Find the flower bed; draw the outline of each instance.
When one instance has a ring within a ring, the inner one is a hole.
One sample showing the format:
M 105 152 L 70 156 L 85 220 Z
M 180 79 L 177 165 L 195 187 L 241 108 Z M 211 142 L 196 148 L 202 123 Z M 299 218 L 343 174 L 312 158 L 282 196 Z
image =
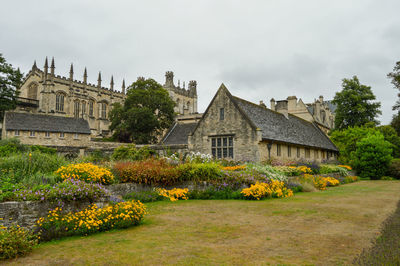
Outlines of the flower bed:
M 281 198 L 289 197 L 293 196 L 293 191 L 285 186 L 284 182 L 275 180 L 272 180 L 268 183 L 263 183 L 257 182 L 256 184 L 252 185 L 248 188 L 243 189 L 241 192 L 247 199 L 254 200 L 259 200 L 266 197 Z
M 105 184 L 109 184 L 113 182 L 114 178 L 113 174 L 106 168 L 97 166 L 90 163 L 81 163 L 77 164 L 68 164 L 70 165 L 60 167 L 55 173 L 60 176 L 64 180 L 70 179 L 77 180 L 82 180 L 86 182 L 98 183 Z
M 5 227 L 0 225 L 0 260 L 8 259 L 13 258 L 24 255 L 30 252 L 37 243 L 37 237 L 30 232 L 29 230 L 16 226 Z
M 50 213 L 45 217 L 40 218 L 37 222 L 37 227 L 36 231 L 40 234 L 40 240 L 43 241 L 66 236 L 77 235 L 86 235 L 101 231 L 105 231 L 116 228 L 125 228 L 139 224 L 146 212 L 145 206 L 139 201 L 127 201 L 107 206 L 103 208 L 98 208 L 96 204 L 94 204 L 83 210 L 78 212 L 71 212 L 64 214 L 60 207 L 48 212 Z
M 170 190 L 162 189 L 158 189 L 158 193 L 162 196 L 169 199 L 171 201 L 176 201 L 180 199 L 185 200 L 189 199 L 188 198 L 188 188 L 180 189 L 182 188 L 174 188 Z

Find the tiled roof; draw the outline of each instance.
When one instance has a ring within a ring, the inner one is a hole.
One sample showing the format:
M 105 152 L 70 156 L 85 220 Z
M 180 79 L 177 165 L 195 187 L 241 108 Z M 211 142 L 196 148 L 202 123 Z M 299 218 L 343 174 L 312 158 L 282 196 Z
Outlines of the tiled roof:
M 48 115 L 25 113 L 7 112 L 5 116 L 5 124 L 6 130 L 24 130 L 28 131 L 57 132 L 72 133 L 89 134 L 91 133 L 89 125 L 87 121 L 81 118 L 76 118 Z
M 170 129 L 166 134 L 162 141 L 163 144 L 188 144 L 188 136 L 195 128 L 198 122 L 188 123 L 179 123 L 175 122 Z
M 330 140 L 315 124 L 302 119 L 296 116 L 289 114 L 287 117 L 280 113 L 271 110 L 267 108 L 247 101 L 237 97 L 232 96 L 232 98 L 247 117 L 256 127 L 262 130 L 262 138 L 266 140 L 270 140 L 289 143 L 306 146 L 320 148 L 337 151 L 338 150 L 334 144 Z

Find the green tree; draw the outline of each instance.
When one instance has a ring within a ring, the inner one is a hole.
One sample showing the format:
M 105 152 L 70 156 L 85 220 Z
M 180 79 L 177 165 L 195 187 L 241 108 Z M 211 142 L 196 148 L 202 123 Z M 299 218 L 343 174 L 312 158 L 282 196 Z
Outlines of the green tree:
M 398 61 L 395 66 L 393 70 L 393 72 L 388 73 L 387 76 L 390 80 L 391 78 L 391 83 L 393 84 L 396 89 L 400 90 L 400 61 Z M 393 110 L 400 110 L 400 99 L 398 99 L 393 107 Z M 398 97 L 400 98 L 400 93 L 398 93 Z
M 392 120 L 390 124 L 396 131 L 399 136 L 400 136 L 400 112 L 396 113 L 398 114 L 393 115 Z
M 114 104 L 110 116 L 111 124 L 110 128 L 113 132 L 113 137 L 123 142 L 146 143 L 154 143 L 159 135 L 172 124 L 174 117 L 174 108 L 175 104 L 169 96 L 169 93 L 158 83 L 152 79 L 140 78 L 129 87 L 124 105 L 118 104 Z
M 380 179 L 387 171 L 389 165 L 392 159 L 391 152 L 392 154 L 391 144 L 387 141 L 385 141 L 383 134 L 371 134 L 361 140 L 357 144 L 355 155 L 355 168 L 357 172 L 361 177 L 365 178 L 376 179 Z
M 335 129 L 344 129 L 353 126 L 361 126 L 369 122 L 373 122 L 376 124 L 380 123 L 375 119 L 379 113 L 381 115 L 380 106 L 381 106 L 380 102 L 371 102 L 376 99 L 370 87 L 362 84 L 361 85 L 356 75 L 351 79 L 343 79 L 342 86 L 342 91 L 336 93 L 333 103 L 337 105 L 335 120 Z
M 4 116 L 4 112 L 8 110 L 15 109 L 17 102 L 16 98 L 18 95 L 17 89 L 19 89 L 22 83 L 23 75 L 19 69 L 14 69 L 11 64 L 8 64 L 2 54 L 0 54 L 0 118 L 2 122 Z
M 385 126 L 380 126 L 376 128 L 383 134 L 385 140 L 391 143 L 393 152 L 392 151 L 392 156 L 395 158 L 400 158 L 400 138 L 398 134 L 394 128 L 392 126 L 388 125 L 383 125 Z

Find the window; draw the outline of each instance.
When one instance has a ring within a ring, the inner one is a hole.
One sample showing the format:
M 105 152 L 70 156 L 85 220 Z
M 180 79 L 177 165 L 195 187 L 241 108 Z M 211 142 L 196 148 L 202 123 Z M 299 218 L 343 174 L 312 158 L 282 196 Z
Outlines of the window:
M 35 137 L 35 131 L 30 131 L 30 137 Z
M 211 138 L 211 146 L 212 154 L 214 158 L 232 158 L 234 157 L 233 150 L 233 137 L 231 136 L 227 136 L 225 137 L 215 137 Z
M 281 156 L 281 144 L 277 144 L 277 156 Z
M 46 138 L 50 138 L 50 132 L 45 132 L 45 136 Z
M 107 105 L 106 103 L 102 103 L 100 104 L 101 110 L 100 117 L 106 119 L 107 117 Z
M 75 101 L 74 104 L 74 116 L 75 118 L 79 118 L 80 114 L 80 103 L 79 101 Z
M 81 107 L 82 111 L 82 118 L 86 113 L 86 103 L 84 100 L 82 103 L 82 109 Z
M 65 136 L 64 132 L 60 132 L 60 138 L 64 138 Z
M 318 150 L 314 150 L 314 158 L 318 159 L 319 157 L 319 151 Z
M 288 157 L 291 157 L 291 146 L 289 146 L 288 145 L 287 150 Z
M 220 108 L 220 121 L 224 120 L 224 108 Z
M 90 100 L 92 101 L 89 101 L 89 116 L 93 117 L 94 116 L 93 112 L 94 108 L 94 101 Z
M 77 133 L 74 134 L 74 139 L 79 139 L 79 134 Z
M 305 148 L 305 156 L 306 158 L 310 158 L 310 149 L 309 148 Z
M 31 99 L 37 99 L 38 84 L 37 83 L 33 83 L 29 85 L 28 92 L 28 98 Z
M 297 147 L 297 156 L 299 159 L 300 155 L 300 147 Z
M 15 130 L 14 135 L 16 136 L 20 136 L 20 131 L 19 130 Z
M 57 93 L 56 96 L 56 111 L 62 112 L 63 110 L 64 112 L 64 94 L 60 93 Z

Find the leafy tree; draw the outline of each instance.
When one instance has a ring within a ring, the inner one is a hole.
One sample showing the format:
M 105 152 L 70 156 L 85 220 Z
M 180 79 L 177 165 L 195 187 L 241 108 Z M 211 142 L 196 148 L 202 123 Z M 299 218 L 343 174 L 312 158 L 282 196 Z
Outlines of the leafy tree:
M 15 108 L 17 103 L 16 97 L 19 95 L 17 89 L 21 87 L 23 76 L 19 69 L 14 69 L 11 64 L 8 64 L 2 54 L 0 54 L 0 119 L 2 120 L 4 116 L 4 112 Z
M 389 142 L 391 144 L 393 152 L 392 151 L 392 156 L 395 158 L 400 158 L 400 138 L 398 134 L 394 128 L 392 126 L 388 125 L 383 125 L 385 126 L 380 126 L 376 128 L 383 134 L 385 140 Z
M 391 83 L 393 84 L 396 89 L 400 90 L 400 61 L 398 61 L 395 66 L 393 70 L 393 72 L 388 73 L 387 77 L 391 79 Z M 393 110 L 400 110 L 400 99 L 398 99 L 393 107 Z M 399 92 L 398 97 L 400 97 L 400 93 Z
M 361 140 L 357 144 L 355 155 L 355 168 L 358 173 L 361 177 L 373 179 L 380 179 L 386 173 L 390 163 L 392 159 L 391 152 L 392 154 L 391 144 L 387 141 L 385 141 L 383 134 L 371 134 Z
M 400 112 L 396 113 L 398 114 L 393 115 L 392 120 L 390 124 L 395 130 L 399 136 L 400 134 Z
M 337 92 L 334 98 L 333 103 L 337 105 L 335 120 L 335 129 L 344 129 L 353 126 L 361 126 L 369 122 L 380 123 L 375 119 L 377 115 L 381 114 L 380 107 L 381 106 L 380 102 L 371 102 L 376 99 L 370 87 L 362 84 L 361 85 L 356 75 L 351 79 L 343 79 L 341 92 Z
M 139 78 L 138 80 L 128 87 L 127 97 L 123 106 L 120 104 L 114 104 L 110 116 L 111 124 L 110 129 L 114 132 L 113 137 L 123 142 L 146 143 L 151 143 L 155 142 L 160 134 L 171 125 L 174 119 L 174 108 L 175 104 L 169 96 L 168 92 L 158 83 L 152 79 Z

